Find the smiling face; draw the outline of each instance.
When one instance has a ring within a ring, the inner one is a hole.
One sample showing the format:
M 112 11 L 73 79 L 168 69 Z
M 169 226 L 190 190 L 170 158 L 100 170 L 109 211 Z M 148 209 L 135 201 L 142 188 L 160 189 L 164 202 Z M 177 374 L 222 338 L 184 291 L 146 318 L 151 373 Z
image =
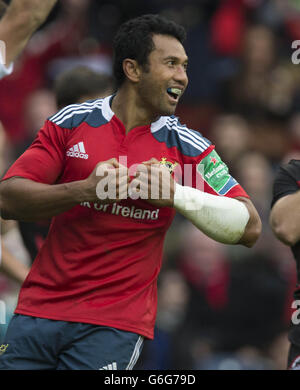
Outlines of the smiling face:
M 154 115 L 160 116 L 169 115 L 173 115 L 181 95 L 182 95 L 188 84 L 188 79 L 186 71 L 188 59 L 183 46 L 177 39 L 171 36 L 158 34 L 153 36 L 154 49 L 150 54 L 148 58 L 148 65 L 141 70 L 140 78 L 137 84 L 137 90 L 141 104 Z

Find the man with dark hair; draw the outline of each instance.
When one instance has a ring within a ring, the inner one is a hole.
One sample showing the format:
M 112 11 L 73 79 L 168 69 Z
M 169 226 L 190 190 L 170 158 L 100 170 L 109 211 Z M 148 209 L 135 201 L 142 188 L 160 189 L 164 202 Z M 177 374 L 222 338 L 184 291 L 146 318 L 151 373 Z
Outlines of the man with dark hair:
M 137 62 L 144 70 L 149 71 L 149 54 L 156 48 L 153 39 L 153 34 L 158 34 L 166 36 L 171 36 L 178 40 L 183 45 L 186 38 L 186 33 L 184 28 L 174 22 L 170 21 L 163 23 L 161 18 L 156 18 L 151 15 L 145 15 L 145 16 L 131 20 L 122 25 L 115 37 L 114 42 L 114 60 L 113 67 L 114 75 L 118 88 L 122 85 L 126 78 L 123 68 L 123 61 L 127 58 L 134 58 Z
M 86 101 L 107 96 L 111 94 L 113 89 L 113 83 L 110 76 L 96 72 L 84 66 L 79 66 L 61 73 L 55 82 L 54 88 L 58 109 L 60 109 L 68 105 L 76 103 L 82 103 Z
M 32 35 L 41 25 L 46 19 L 57 1 L 58 0 L 12 0 L 6 10 L 6 4 L 0 1 L 0 18 L 3 16 L 0 22 L 0 79 L 12 72 L 13 68 L 13 63 L 21 53 L 28 42 Z
M 118 86 L 116 94 L 105 98 L 66 107 L 48 119 L 32 145 L 10 168 L 0 185 L 0 206 L 3 218 L 29 220 L 52 218 L 49 234 L 21 290 L 15 314 L 9 326 L 5 341 L 8 346 L 0 359 L 1 369 L 132 369 L 137 361 L 144 338 L 153 338 L 157 301 L 157 279 L 161 266 L 164 237 L 177 210 L 211 238 L 227 244 L 240 244 L 251 247 L 258 238 L 261 228 L 260 218 L 244 190 L 232 177 L 211 143 L 199 133 L 186 127 L 173 115 L 179 100 L 188 84 L 187 71 L 188 59 L 182 44 L 184 33 L 183 28 L 157 15 L 145 15 L 130 21 L 121 26 L 114 43 L 115 53 L 114 71 Z

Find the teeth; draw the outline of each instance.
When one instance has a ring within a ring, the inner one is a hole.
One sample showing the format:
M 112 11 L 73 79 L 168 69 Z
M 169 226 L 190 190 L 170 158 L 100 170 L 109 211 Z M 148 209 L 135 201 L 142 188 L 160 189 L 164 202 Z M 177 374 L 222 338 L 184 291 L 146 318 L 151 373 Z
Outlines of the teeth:
M 180 96 L 182 92 L 180 89 L 176 88 L 169 88 L 168 87 L 167 92 L 174 94 L 178 96 Z

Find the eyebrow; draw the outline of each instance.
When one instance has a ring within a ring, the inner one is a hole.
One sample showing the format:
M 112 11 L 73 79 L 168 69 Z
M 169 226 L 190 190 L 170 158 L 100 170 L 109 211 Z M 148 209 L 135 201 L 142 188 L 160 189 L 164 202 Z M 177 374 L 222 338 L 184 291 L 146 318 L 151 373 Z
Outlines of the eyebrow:
M 164 60 L 175 60 L 180 62 L 180 58 L 175 56 L 170 55 L 170 56 L 165 57 Z M 188 58 L 187 56 L 183 62 L 185 63 L 188 63 Z

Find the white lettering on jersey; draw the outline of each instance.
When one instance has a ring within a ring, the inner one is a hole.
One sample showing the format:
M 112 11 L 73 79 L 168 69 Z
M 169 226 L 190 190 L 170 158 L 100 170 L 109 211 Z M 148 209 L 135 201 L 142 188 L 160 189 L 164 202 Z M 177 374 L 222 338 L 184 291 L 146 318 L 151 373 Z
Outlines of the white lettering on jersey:
M 97 211 L 108 212 L 114 215 L 119 215 L 124 217 L 128 217 L 133 219 L 150 220 L 157 220 L 159 216 L 159 209 L 153 210 L 136 208 L 133 204 L 131 207 L 121 205 L 117 203 L 102 205 L 104 204 L 93 203 L 87 202 L 83 202 L 79 204 L 84 207 L 93 208 Z
M 80 143 L 76 144 L 67 151 L 66 155 L 69 157 L 73 157 L 77 158 L 88 159 L 89 156 L 86 153 L 83 142 L 78 142 Z

